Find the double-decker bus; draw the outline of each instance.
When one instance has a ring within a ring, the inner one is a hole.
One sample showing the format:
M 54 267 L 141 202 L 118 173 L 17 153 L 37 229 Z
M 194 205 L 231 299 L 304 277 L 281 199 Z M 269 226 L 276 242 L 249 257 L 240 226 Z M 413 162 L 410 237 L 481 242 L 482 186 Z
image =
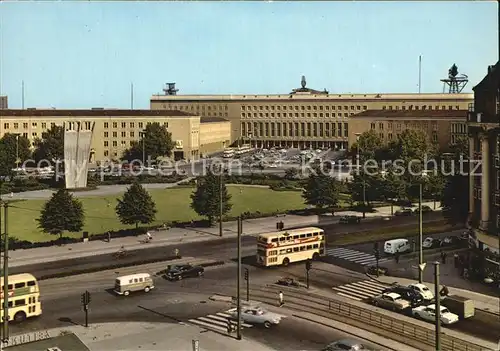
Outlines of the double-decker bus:
M 42 315 L 39 286 L 37 280 L 33 275 L 26 273 L 9 276 L 8 281 L 8 320 L 18 322 L 24 321 L 27 318 Z M 3 320 L 4 288 L 4 278 L 2 277 L 0 281 L 1 288 L 0 299 L 0 320 Z
M 259 235 L 257 241 L 257 263 L 263 266 L 288 265 L 289 263 L 303 261 L 310 259 L 316 260 L 321 256 L 325 256 L 325 235 L 323 229 L 315 227 L 304 228 L 274 232 Z

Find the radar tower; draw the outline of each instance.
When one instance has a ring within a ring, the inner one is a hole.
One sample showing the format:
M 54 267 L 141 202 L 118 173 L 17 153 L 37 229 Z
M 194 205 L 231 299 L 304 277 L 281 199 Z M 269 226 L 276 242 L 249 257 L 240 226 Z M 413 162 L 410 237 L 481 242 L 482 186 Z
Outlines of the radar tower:
M 443 92 L 444 94 L 448 85 L 448 93 L 452 94 L 461 93 L 467 84 L 469 80 L 467 75 L 463 74 L 459 75 L 458 68 L 455 63 L 449 70 L 447 79 L 440 79 L 443 83 Z

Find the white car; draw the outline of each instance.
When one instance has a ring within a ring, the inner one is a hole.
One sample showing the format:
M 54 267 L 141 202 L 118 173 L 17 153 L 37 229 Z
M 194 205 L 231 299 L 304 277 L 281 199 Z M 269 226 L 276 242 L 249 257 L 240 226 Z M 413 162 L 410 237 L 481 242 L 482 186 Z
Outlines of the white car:
M 435 320 L 435 316 L 436 306 L 433 304 L 426 306 L 420 306 L 412 309 L 412 315 L 417 318 L 432 322 L 436 321 Z M 455 314 L 450 312 L 446 307 L 440 305 L 440 319 L 443 325 L 448 325 L 453 324 L 459 321 L 459 317 Z
M 424 300 L 430 301 L 430 300 L 434 299 L 434 295 L 432 292 L 426 285 L 418 283 L 414 283 L 416 284 L 412 284 L 408 285 L 408 287 L 418 292 L 423 296 Z
M 427 237 L 423 242 L 422 244 L 423 248 L 432 248 L 434 244 L 434 239 L 430 237 Z
M 269 328 L 274 325 L 278 325 L 284 316 L 274 313 L 268 311 L 260 307 L 242 307 L 241 312 L 241 318 L 244 323 L 253 324 L 262 324 L 265 328 Z M 237 318 L 237 309 L 235 308 L 229 311 L 232 318 Z

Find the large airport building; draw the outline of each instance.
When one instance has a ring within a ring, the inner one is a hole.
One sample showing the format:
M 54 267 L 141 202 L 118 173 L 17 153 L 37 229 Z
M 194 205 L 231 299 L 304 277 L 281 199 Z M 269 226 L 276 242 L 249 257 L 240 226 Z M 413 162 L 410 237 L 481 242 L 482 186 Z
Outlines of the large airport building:
M 464 112 L 473 101 L 473 94 L 336 94 L 307 88 L 304 77 L 300 87 L 286 94 L 270 95 L 179 95 L 174 84 L 167 84 L 163 94 L 153 95 L 150 102 L 150 110 L 133 110 L 96 108 L 87 110 L 27 109 L 0 109 L 0 137 L 7 133 L 15 133 L 25 136 L 32 141 L 40 137 L 53 125 L 61 125 L 65 122 L 95 122 L 91 156 L 93 161 L 118 160 L 133 140 L 139 140 L 147 123 L 157 122 L 167 125 L 176 145 L 173 154 L 176 159 L 193 160 L 219 151 L 236 143 L 249 143 L 256 147 L 332 148 L 345 149 L 355 141 L 355 135 L 370 129 L 376 129 L 386 140 L 397 137 L 398 133 L 407 128 L 418 127 L 429 131 L 429 135 L 444 146 L 453 141 L 457 134 L 465 132 L 466 117 Z

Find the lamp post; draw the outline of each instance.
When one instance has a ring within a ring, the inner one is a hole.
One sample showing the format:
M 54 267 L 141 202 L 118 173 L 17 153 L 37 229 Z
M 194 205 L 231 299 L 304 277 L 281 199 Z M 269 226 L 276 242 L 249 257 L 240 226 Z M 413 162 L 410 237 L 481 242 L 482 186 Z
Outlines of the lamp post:
M 145 144 L 144 139 L 146 135 L 146 132 L 144 131 L 140 131 L 139 134 L 141 138 L 142 148 L 142 167 L 145 167 Z
M 422 208 L 422 195 L 423 189 L 422 182 L 420 182 L 419 187 L 419 269 L 418 267 L 419 273 L 419 283 L 423 283 L 423 274 L 425 267 L 425 265 L 423 261 L 423 249 L 422 245 L 423 239 L 423 229 Z
M 16 162 L 15 160 L 16 166 L 16 170 L 20 169 L 19 168 L 20 159 L 19 156 L 19 134 L 16 134 Z
M 361 133 L 355 133 L 356 137 L 357 147 L 357 170 L 359 176 L 360 170 L 360 149 L 359 140 Z M 363 191 L 363 218 L 366 218 L 366 186 L 364 176 L 363 177 L 362 184 L 363 188 L 362 193 Z

